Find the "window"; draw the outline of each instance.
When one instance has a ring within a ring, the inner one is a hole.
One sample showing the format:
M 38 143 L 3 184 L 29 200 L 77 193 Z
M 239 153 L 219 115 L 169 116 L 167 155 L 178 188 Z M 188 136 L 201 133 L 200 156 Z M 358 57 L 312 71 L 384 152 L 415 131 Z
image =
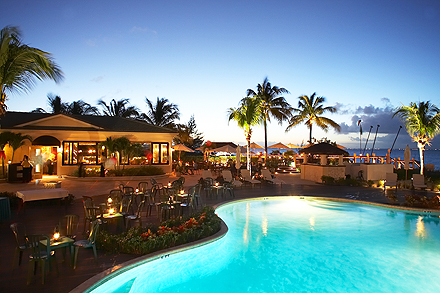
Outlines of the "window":
M 101 163 L 101 158 L 98 151 L 98 142 L 63 142 L 63 165 L 76 165 L 80 163 L 87 165 L 95 165 Z
M 169 160 L 168 154 L 169 152 L 169 143 L 152 143 L 152 153 L 153 155 L 152 164 L 168 164 Z

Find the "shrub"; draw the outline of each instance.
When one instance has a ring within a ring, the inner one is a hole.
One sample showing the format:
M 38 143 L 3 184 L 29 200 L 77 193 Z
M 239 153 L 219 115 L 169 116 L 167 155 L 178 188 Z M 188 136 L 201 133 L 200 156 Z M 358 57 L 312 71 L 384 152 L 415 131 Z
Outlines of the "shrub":
M 108 170 L 107 176 L 145 176 L 162 175 L 166 173 L 161 168 L 154 166 L 143 166 L 141 167 L 132 168 L 113 170 Z
M 216 215 L 213 208 L 209 207 L 205 207 L 202 212 L 194 214 L 189 217 L 169 220 L 161 223 L 160 227 L 153 227 L 151 226 L 146 228 L 134 227 L 124 233 L 116 235 L 101 230 L 97 236 L 97 244 L 100 249 L 115 252 L 141 255 L 187 243 L 201 239 L 212 235 L 220 230 L 221 222 L 220 218 Z
M 321 176 L 322 183 L 326 184 L 327 185 L 334 185 L 335 183 L 335 178 L 331 177 L 332 176 L 328 176 L 322 175 L 324 176 Z

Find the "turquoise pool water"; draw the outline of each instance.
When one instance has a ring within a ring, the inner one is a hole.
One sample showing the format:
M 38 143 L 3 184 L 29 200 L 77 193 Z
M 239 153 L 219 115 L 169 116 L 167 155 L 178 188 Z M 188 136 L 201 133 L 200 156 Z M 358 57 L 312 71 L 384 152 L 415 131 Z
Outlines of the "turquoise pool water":
M 228 225 L 229 230 L 225 237 L 212 243 L 145 263 L 110 279 L 92 292 L 291 292 L 440 292 L 440 235 L 439 216 L 423 216 L 358 204 L 286 197 L 285 198 L 248 200 L 224 205 L 217 209 L 217 213 Z

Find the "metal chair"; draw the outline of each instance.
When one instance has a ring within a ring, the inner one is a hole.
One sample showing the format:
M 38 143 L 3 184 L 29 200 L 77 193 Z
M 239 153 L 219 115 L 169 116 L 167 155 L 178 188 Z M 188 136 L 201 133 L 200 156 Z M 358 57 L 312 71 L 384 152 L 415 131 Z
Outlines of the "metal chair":
M 29 247 L 27 247 L 25 238 L 26 234 L 26 230 L 24 225 L 20 223 L 14 223 L 9 226 L 14 234 L 15 239 L 17 245 L 15 249 L 14 256 L 12 263 L 12 266 L 14 269 L 15 265 L 15 259 L 17 258 L 17 254 L 19 254 L 19 258 L 18 263 L 19 267 L 21 265 L 23 253 Z
M 92 227 L 91 229 L 87 240 L 80 240 L 73 243 L 74 249 L 75 249 L 74 256 L 74 260 L 73 269 L 76 269 L 78 253 L 80 248 L 92 248 L 93 250 L 95 261 L 97 261 L 96 239 L 96 237 L 98 232 L 100 220 L 96 220 L 92 223 Z
M 50 267 L 50 263 L 54 258 L 56 269 L 58 275 L 58 268 L 56 262 L 55 255 L 54 251 L 51 250 L 49 237 L 45 235 L 27 235 L 25 239 L 26 239 L 26 245 L 32 249 L 32 253 L 29 257 L 29 262 L 30 260 L 28 271 L 27 284 L 29 285 L 31 281 L 33 272 L 34 276 L 39 263 L 41 267 L 41 271 L 42 285 L 44 282 L 46 271 L 46 262 L 49 262 L 49 269 Z

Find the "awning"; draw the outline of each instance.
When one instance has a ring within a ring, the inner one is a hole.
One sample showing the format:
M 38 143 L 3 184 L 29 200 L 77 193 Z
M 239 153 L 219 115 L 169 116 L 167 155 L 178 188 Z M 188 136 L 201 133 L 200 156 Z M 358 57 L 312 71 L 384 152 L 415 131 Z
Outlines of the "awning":
M 43 146 L 55 146 L 60 147 L 61 145 L 60 141 L 56 138 L 52 136 L 41 136 L 32 141 L 32 145 Z

